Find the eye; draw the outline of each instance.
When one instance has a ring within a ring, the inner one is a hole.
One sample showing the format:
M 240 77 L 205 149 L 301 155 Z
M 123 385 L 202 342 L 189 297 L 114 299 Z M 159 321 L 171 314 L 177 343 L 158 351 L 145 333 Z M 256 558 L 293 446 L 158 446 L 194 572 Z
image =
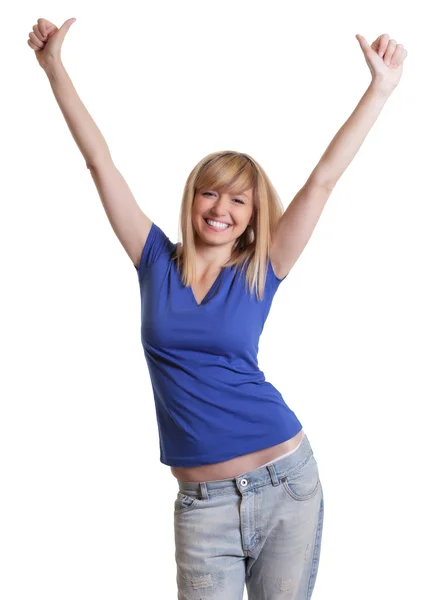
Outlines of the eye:
M 241 204 L 245 204 L 246 203 L 242 200 L 238 198 L 233 198 L 234 201 Z M 211 196 L 215 194 L 212 192 L 202 192 L 203 197 L 204 196 L 209 195 Z

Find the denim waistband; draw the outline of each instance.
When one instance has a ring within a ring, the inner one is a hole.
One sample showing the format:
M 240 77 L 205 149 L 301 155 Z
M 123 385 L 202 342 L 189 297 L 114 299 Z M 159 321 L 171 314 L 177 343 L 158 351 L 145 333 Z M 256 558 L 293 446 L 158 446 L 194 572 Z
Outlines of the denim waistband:
M 185 482 L 177 479 L 179 491 L 190 496 L 206 499 L 213 493 L 226 493 L 241 494 L 255 488 L 271 484 L 275 486 L 280 485 L 282 478 L 294 475 L 296 471 L 301 469 L 313 453 L 312 447 L 306 434 L 304 433 L 302 441 L 294 453 L 283 458 L 277 461 L 242 474 L 236 477 L 219 480 L 196 482 Z

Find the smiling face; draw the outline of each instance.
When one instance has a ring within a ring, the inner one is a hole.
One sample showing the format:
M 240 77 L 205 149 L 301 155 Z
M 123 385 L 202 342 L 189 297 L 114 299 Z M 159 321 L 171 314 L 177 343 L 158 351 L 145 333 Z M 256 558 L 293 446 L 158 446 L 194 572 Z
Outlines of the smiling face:
M 192 209 L 192 222 L 196 235 L 196 242 L 213 245 L 228 244 L 232 246 L 240 235 L 241 236 L 252 219 L 254 211 L 253 196 L 253 187 L 236 194 L 221 190 L 202 188 L 195 193 Z

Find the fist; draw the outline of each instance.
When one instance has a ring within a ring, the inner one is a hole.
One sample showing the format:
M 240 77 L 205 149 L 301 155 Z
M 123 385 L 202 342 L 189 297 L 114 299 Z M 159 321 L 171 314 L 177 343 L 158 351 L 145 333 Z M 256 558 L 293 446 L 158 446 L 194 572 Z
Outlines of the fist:
M 52 61 L 61 60 L 61 49 L 65 36 L 71 25 L 75 22 L 75 18 L 68 19 L 59 29 L 52 23 L 46 19 L 39 18 L 37 24 L 33 26 L 33 32 L 29 33 L 28 45 L 35 51 L 36 58 L 42 68 L 46 68 Z

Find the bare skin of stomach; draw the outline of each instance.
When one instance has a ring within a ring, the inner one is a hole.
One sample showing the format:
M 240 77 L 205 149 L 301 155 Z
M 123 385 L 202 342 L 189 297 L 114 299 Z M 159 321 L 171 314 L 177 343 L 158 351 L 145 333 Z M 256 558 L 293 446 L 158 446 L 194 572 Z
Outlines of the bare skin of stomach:
M 292 450 L 299 444 L 303 434 L 303 429 L 296 436 L 277 445 L 247 454 L 222 462 L 194 467 L 171 467 L 172 474 L 179 480 L 185 482 L 198 482 L 213 481 L 222 479 L 233 478 L 257 468 L 275 459 Z

